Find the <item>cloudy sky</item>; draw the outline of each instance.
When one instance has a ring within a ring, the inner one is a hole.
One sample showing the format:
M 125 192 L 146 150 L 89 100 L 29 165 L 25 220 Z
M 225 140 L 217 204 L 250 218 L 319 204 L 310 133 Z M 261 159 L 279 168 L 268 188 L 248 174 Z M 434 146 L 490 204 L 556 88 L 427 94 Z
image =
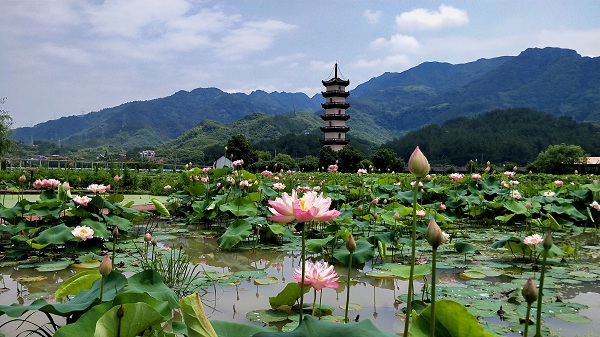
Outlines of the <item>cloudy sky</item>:
M 350 89 L 386 72 L 401 72 L 426 61 L 460 63 L 506 55 L 513 56 L 530 47 L 558 47 L 574 49 L 583 56 L 600 56 L 600 0 L 567 0 L 405 1 L 379 0 L 375 1 L 271 0 L 239 1 L 167 0 L 74 0 L 53 1 L 31 0 L 1 0 L 0 8 L 0 98 L 6 97 L 0 109 L 8 111 L 14 121 L 13 127 L 31 126 L 52 119 L 95 111 L 127 102 L 168 96 L 179 90 L 191 90 L 201 87 L 216 87 L 225 91 L 249 93 L 254 90 L 300 92 L 313 96 L 322 89 L 320 81 L 329 78 L 335 62 L 339 63 L 342 75 L 351 81 Z

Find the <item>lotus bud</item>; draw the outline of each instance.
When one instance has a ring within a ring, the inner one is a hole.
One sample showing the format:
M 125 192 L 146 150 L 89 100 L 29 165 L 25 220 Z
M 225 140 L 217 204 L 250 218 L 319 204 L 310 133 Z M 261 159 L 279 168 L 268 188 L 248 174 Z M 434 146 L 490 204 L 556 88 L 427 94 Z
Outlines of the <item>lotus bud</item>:
M 432 247 L 433 249 L 437 249 L 443 242 L 444 240 L 441 229 L 440 228 L 434 219 L 435 218 L 431 218 L 427 227 L 426 234 L 426 238 L 428 242 Z
M 527 201 L 525 205 L 526 208 L 528 209 L 532 209 L 534 207 L 532 202 L 531 201 Z
M 121 178 L 118 174 L 116 175 L 115 175 L 113 179 L 114 181 L 115 182 L 119 182 Z
M 417 146 L 411 155 L 408 162 L 408 167 L 409 171 L 417 177 L 422 178 L 428 174 L 430 170 L 430 165 L 427 159 L 421 151 L 419 147 Z
M 527 303 L 530 304 L 537 300 L 538 292 L 537 288 L 531 278 L 529 278 L 525 285 L 522 289 L 522 295 Z
M 109 275 L 112 270 L 112 264 L 111 259 L 109 255 L 105 255 L 101 263 L 100 262 L 99 270 L 100 274 L 104 276 Z
M 118 238 L 119 234 L 119 231 L 117 226 L 115 226 L 112 233 L 113 238 Z
M 118 318 L 122 318 L 124 315 L 124 309 L 122 303 L 117 311 L 117 316 Z
M 157 239 L 153 238 L 151 242 L 151 243 L 153 246 L 157 246 Z
M 19 177 L 19 181 L 21 182 L 25 182 L 27 179 L 25 175 L 23 174 Z
M 545 250 L 547 251 L 552 248 L 553 242 L 552 233 L 550 232 L 548 232 L 545 237 L 542 243 Z
M 63 186 L 64 191 L 68 191 L 70 190 L 70 186 L 69 182 L 65 182 L 64 181 Z
M 514 173 L 515 172 L 518 170 L 517 166 L 514 166 L 513 169 Z
M 356 250 L 357 246 L 352 234 L 350 234 L 346 242 L 346 247 L 349 252 L 352 253 Z
M 397 220 L 400 218 L 399 212 L 395 212 L 393 217 L 396 221 Z
M 148 232 L 146 232 L 144 236 L 144 241 L 147 243 L 151 241 L 152 241 L 152 237 L 150 233 Z

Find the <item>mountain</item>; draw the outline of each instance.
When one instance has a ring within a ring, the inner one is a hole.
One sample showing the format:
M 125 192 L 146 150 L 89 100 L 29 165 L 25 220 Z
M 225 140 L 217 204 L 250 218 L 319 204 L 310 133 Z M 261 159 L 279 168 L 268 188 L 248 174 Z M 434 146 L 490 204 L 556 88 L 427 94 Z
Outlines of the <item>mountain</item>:
M 427 62 L 401 73 L 386 73 L 359 85 L 352 91 L 348 100 L 351 105 L 347 112 L 352 116 L 348 123 L 351 129 L 348 137 L 357 137 L 380 144 L 428 124 L 441 124 L 448 120 L 461 116 L 471 116 L 497 109 L 516 108 L 528 108 L 553 115 L 570 117 L 577 121 L 600 123 L 600 57 L 582 57 L 573 50 L 554 48 L 530 48 L 515 56 L 505 56 L 455 65 L 437 62 Z M 249 94 L 224 92 L 216 88 L 199 88 L 190 92 L 180 91 L 168 97 L 128 103 L 79 116 L 65 117 L 36 125 L 14 130 L 13 139 L 22 142 L 41 140 L 80 148 L 116 144 L 125 149 L 140 147 L 155 147 L 177 138 L 207 120 L 223 123 L 231 123 L 253 113 L 261 112 L 267 115 L 279 115 L 297 111 L 323 113 L 320 104 L 324 99 L 319 95 L 309 97 L 302 93 L 288 93 L 256 91 Z M 266 132 L 262 138 L 271 136 Z M 294 128 L 293 132 L 302 132 Z

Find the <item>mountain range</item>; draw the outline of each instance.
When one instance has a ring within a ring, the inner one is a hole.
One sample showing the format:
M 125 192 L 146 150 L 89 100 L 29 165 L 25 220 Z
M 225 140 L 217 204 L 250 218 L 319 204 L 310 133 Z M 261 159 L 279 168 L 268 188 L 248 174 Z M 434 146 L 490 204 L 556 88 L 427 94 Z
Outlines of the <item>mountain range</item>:
M 566 116 L 578 121 L 585 121 L 600 124 L 600 57 L 583 57 L 572 49 L 548 48 L 529 48 L 516 56 L 503 56 L 456 65 L 439 62 L 427 62 L 400 73 L 385 73 L 357 86 L 347 100 L 351 105 L 347 112 L 351 115 L 349 137 L 379 144 L 400 137 L 407 132 L 431 124 L 439 124 L 459 116 L 471 116 L 497 109 L 522 107 L 544 112 L 559 117 Z M 303 93 L 296 93 L 255 91 L 249 94 L 224 92 L 216 88 L 200 88 L 190 91 L 179 91 L 170 96 L 146 101 L 135 101 L 83 115 L 66 117 L 14 130 L 12 139 L 25 143 L 36 141 L 56 142 L 76 147 L 95 147 L 111 144 L 125 150 L 141 147 L 150 148 L 175 142 L 179 136 L 189 140 L 193 136 L 189 132 L 197 128 L 232 123 L 257 112 L 272 117 L 280 115 L 295 116 L 294 112 L 309 112 L 315 116 L 301 119 L 305 122 L 295 124 L 296 129 L 278 129 L 277 123 L 272 123 L 268 133 L 246 131 L 261 140 L 290 132 L 299 134 L 308 129 L 319 136 L 316 126 L 319 122 L 318 115 L 324 112 L 319 104 L 324 101 L 320 94 L 310 97 Z

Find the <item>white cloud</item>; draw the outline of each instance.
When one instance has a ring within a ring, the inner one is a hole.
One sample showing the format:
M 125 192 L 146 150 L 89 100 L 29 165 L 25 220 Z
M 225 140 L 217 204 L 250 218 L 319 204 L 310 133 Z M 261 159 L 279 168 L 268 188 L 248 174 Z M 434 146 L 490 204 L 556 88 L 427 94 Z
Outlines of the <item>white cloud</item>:
M 381 12 L 383 11 L 365 10 L 363 13 L 363 15 L 367 20 L 368 23 L 373 25 L 379 23 L 379 21 L 383 13 Z
M 273 20 L 267 20 L 265 21 L 255 21 L 244 23 L 241 27 L 228 32 L 226 36 L 217 44 L 216 49 L 217 55 L 234 60 L 242 59 L 247 54 L 269 49 L 271 46 L 277 33 L 294 29 L 296 26 L 281 21 Z
M 441 5 L 438 11 L 430 11 L 426 9 L 419 8 L 411 11 L 402 13 L 396 17 L 396 24 L 399 29 L 437 29 L 454 26 L 461 26 L 466 24 L 470 21 L 466 11 L 451 6 Z
M 400 34 L 394 34 L 388 41 L 384 38 L 379 38 L 371 42 L 369 46 L 372 49 L 388 50 L 393 53 L 404 53 L 408 52 L 413 53 L 418 51 L 420 46 L 418 41 L 414 37 Z
M 411 59 L 407 55 L 401 54 L 394 54 L 386 57 L 371 59 L 370 60 L 362 58 L 356 61 L 353 65 L 355 68 L 370 69 L 386 69 L 383 71 L 399 71 L 407 69 L 412 63 Z

